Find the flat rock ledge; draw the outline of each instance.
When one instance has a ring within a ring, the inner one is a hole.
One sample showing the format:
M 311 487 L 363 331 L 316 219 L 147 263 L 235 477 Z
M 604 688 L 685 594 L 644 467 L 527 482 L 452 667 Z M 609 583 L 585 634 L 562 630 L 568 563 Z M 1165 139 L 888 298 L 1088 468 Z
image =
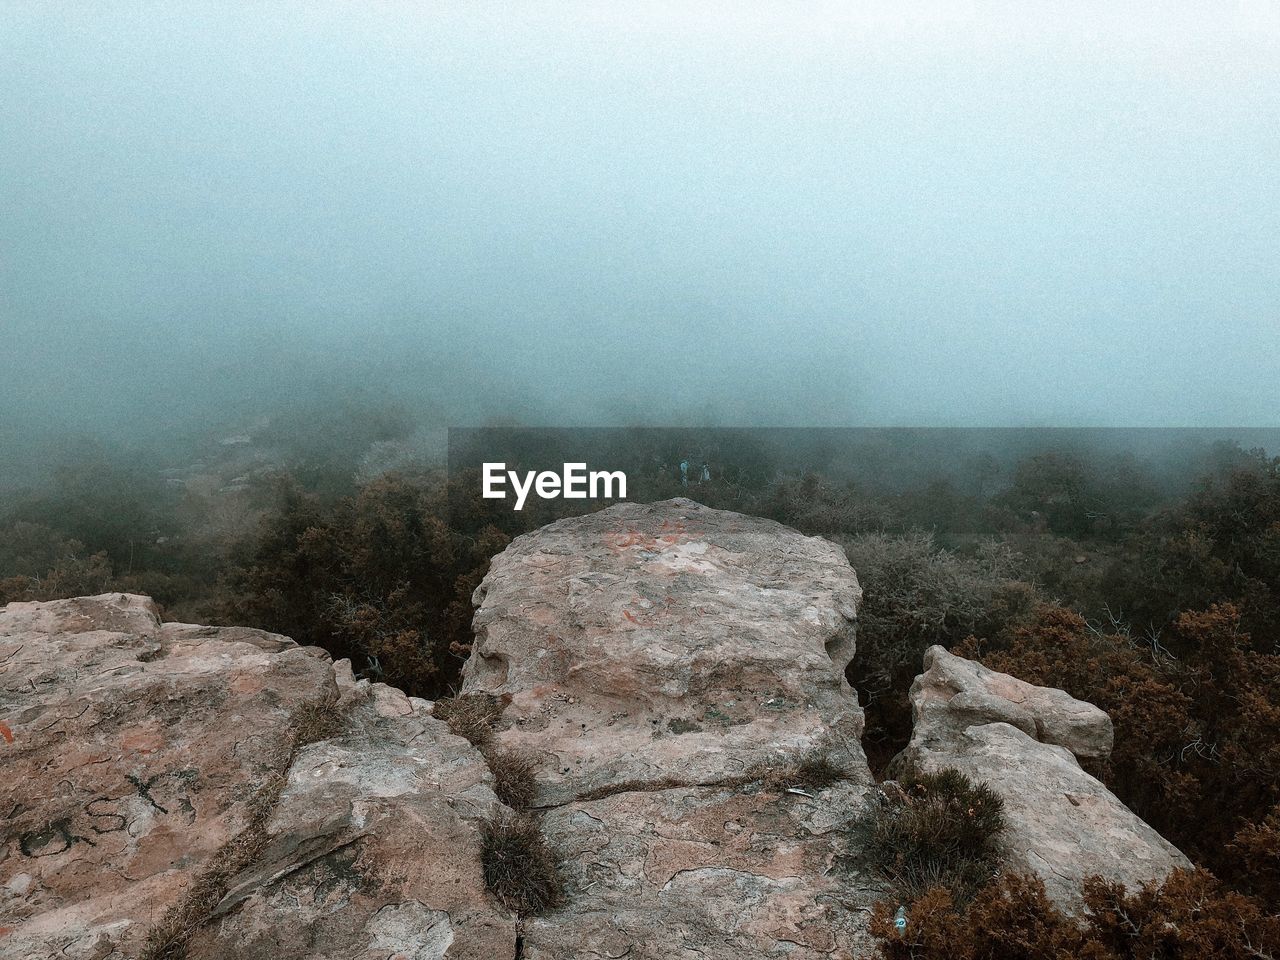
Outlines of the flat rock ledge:
M 935 645 L 924 654 L 925 672 L 916 678 L 910 692 L 914 723 L 911 744 L 893 761 L 892 768 L 930 772 L 952 767 L 992 787 L 1005 801 L 1006 870 L 1040 877 L 1051 899 L 1063 910 L 1077 915 L 1082 908 L 1081 883 L 1089 876 L 1098 874 L 1136 891 L 1142 885 L 1163 880 L 1173 869 L 1192 866 L 1184 855 L 1126 807 L 1103 784 L 1082 769 L 1077 758 L 1104 758 L 1110 754 L 1113 727 L 1106 713 L 1059 690 L 1035 686 L 954 655 Z

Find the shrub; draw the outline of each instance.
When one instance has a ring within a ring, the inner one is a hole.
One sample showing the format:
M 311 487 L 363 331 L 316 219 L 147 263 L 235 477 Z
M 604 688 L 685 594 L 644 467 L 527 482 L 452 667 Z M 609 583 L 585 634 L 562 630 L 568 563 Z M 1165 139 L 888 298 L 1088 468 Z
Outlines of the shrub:
M 1079 615 L 1059 607 L 1043 606 L 1030 624 L 1009 630 L 987 643 L 968 641 L 956 651 L 1033 683 L 1060 688 L 1109 712 L 1115 725 L 1115 746 L 1109 761 L 1094 770 L 1128 806 L 1195 859 L 1243 890 L 1261 889 L 1253 877 L 1269 882 L 1255 845 L 1270 832 L 1249 831 L 1248 824 L 1260 824 L 1280 802 L 1280 749 L 1274 731 L 1280 728 L 1280 656 L 1253 651 L 1250 637 L 1241 631 L 1239 610 L 1226 605 L 1180 616 L 1168 637 L 1137 639 L 1118 627 L 1106 632 L 1090 627 Z M 1252 868 L 1230 846 L 1236 837 L 1258 865 Z M 1176 658 L 1162 644 L 1182 652 Z
M 951 647 L 972 634 L 989 635 L 1027 618 L 1040 600 L 1034 588 L 1018 579 L 1023 558 L 997 543 L 982 544 L 973 555 L 963 555 L 939 548 L 930 534 L 918 533 L 897 537 L 870 535 L 840 540 L 866 593 L 859 614 L 857 650 L 849 675 L 866 708 L 866 729 L 863 740 L 873 769 L 880 770 L 909 740 L 912 716 L 906 695 L 926 649 L 935 643 Z
M 968 904 L 959 906 L 946 888 L 934 887 L 908 905 L 906 928 L 900 932 L 894 927 L 895 905 L 885 901 L 873 907 L 870 930 L 879 939 L 880 955 L 885 960 L 1053 960 L 1262 960 L 1280 955 L 1280 917 L 1270 913 L 1257 901 L 1222 889 L 1217 880 L 1205 870 L 1175 871 L 1161 884 L 1153 884 L 1129 895 L 1121 885 L 1093 877 L 1084 883 L 1085 913 L 1079 921 L 1066 917 L 1048 898 L 1040 880 L 1016 875 L 1000 877 L 977 892 Z
M 1213 474 L 1203 479 L 1188 498 L 1155 515 L 1129 538 L 1123 553 L 1109 570 L 1107 587 L 1112 603 L 1122 606 L 1128 618 L 1144 627 L 1167 628 L 1181 612 L 1230 602 L 1239 607 L 1243 630 L 1269 642 L 1280 633 L 1280 459 L 1257 451 L 1237 452 Z
M 1280 805 L 1276 805 L 1261 822 L 1248 824 L 1237 833 L 1226 852 L 1237 860 L 1243 887 L 1249 892 L 1263 898 L 1270 903 L 1280 905 Z
M 979 889 L 966 907 L 959 907 L 951 891 L 944 886 L 933 886 L 908 902 L 906 928 L 900 932 L 893 926 L 897 909 L 894 903 L 883 901 L 873 906 L 869 931 L 878 939 L 882 960 L 1051 960 L 1064 960 L 1076 956 L 1083 940 L 1077 926 L 1061 914 L 1047 896 L 1040 880 L 1015 875 L 1003 877 Z M 1083 954 L 1090 960 L 1103 960 L 1098 954 Z
M 863 825 L 868 860 L 882 873 L 903 899 L 917 899 L 932 887 L 944 887 L 955 901 L 964 902 L 992 878 L 1000 860 L 1000 835 L 1004 827 L 1003 800 L 985 784 L 977 784 L 955 769 L 906 777 L 897 791 L 885 791 L 885 802 L 873 810 Z
M 559 905 L 564 901 L 563 883 L 556 859 L 535 821 L 524 815 L 513 815 L 504 811 L 496 814 L 483 824 L 481 834 L 483 875 L 487 889 L 507 908 L 521 915 L 536 914 Z
M 280 479 L 276 506 L 265 514 L 258 534 L 238 548 L 235 563 L 222 579 L 220 621 L 253 624 L 326 649 L 336 657 L 351 657 L 356 667 L 412 694 L 437 699 L 453 682 L 471 640 L 469 594 L 486 570 L 491 556 L 505 545 L 506 537 L 490 527 L 460 529 L 449 524 L 447 492 L 441 480 L 431 475 L 409 477 L 390 474 L 366 483 L 352 496 L 329 500 L 305 491 L 291 478 Z

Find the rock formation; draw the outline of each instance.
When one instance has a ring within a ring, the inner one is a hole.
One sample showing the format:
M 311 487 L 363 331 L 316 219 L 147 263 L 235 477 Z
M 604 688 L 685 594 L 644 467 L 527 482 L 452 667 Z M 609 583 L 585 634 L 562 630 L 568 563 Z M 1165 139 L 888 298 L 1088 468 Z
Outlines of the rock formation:
M 622 504 L 592 515 L 560 521 L 517 539 L 498 557 L 474 596 L 476 644 L 464 671 L 463 693 L 482 692 L 507 698 L 502 745 L 533 750 L 545 760 L 538 768 L 539 805 L 558 805 L 596 790 L 616 790 L 625 783 L 645 789 L 674 778 L 682 783 L 715 785 L 756 764 L 827 747 L 865 783 L 868 778 L 861 748 L 862 714 L 843 675 L 854 649 L 854 626 L 861 589 L 841 550 L 829 541 L 806 537 L 775 522 L 719 511 L 682 499 L 651 505 Z
M 477 591 L 476 640 L 462 691 L 499 706 L 493 748 L 531 757 L 537 786 L 532 813 L 561 858 L 568 893 L 564 905 L 539 917 L 516 917 L 488 894 L 481 870 L 480 823 L 502 809 L 484 756 L 434 715 L 434 705 L 352 676 L 349 664 L 264 631 L 162 623 L 147 598 L 121 595 L 10 605 L 0 612 L 0 799 L 7 813 L 0 851 L 0 958 L 106 960 L 165 955 L 155 947 L 178 942 L 190 958 L 483 960 L 845 958 L 871 956 L 865 913 L 887 889 L 860 864 L 854 824 L 877 795 L 859 743 L 863 715 L 842 674 L 853 652 L 860 587 L 839 548 L 773 523 L 677 501 L 630 505 L 556 523 L 512 542 Z M 934 649 L 912 693 L 918 724 L 902 763 L 958 768 L 993 785 L 1007 800 L 1012 864 L 1042 876 L 1056 900 L 1070 906 L 1080 878 L 1093 871 L 1133 883 L 1160 876 L 1183 858 L 1079 768 L 1074 756 L 1102 756 L 1110 747 L 1110 723 L 1102 713 L 1059 692 L 1033 687 Z
M 839 547 L 770 522 L 676 500 L 654 505 L 623 504 L 592 515 L 558 522 L 516 540 L 497 560 L 476 594 L 476 643 L 464 673 L 464 692 L 495 695 L 508 702 L 497 737 L 503 746 L 533 753 L 545 831 L 565 857 L 569 894 L 565 908 L 525 924 L 524 958 L 542 960 L 589 955 L 648 958 L 837 957 L 866 954 L 865 915 L 874 886 L 851 884 L 837 861 L 872 782 L 861 748 L 862 713 L 842 675 L 854 649 L 854 626 L 861 589 Z M 846 779 L 823 789 L 790 791 L 751 780 L 751 770 L 792 764 L 817 751 L 842 770 Z
M 7 814 L 0 860 L 0 957 L 113 960 L 143 956 L 149 942 L 191 935 L 190 958 L 453 957 L 483 960 L 514 955 L 515 919 L 484 893 L 475 824 L 497 804 L 483 758 L 429 714 L 429 705 L 385 686 L 353 681 L 347 663 L 258 630 L 162 624 L 150 599 L 107 595 L 66 601 L 9 604 L 0 615 L 0 707 L 3 766 L 0 800 Z
M 1112 746 L 1112 725 L 1106 713 L 1059 690 L 1038 687 L 951 654 L 937 645 L 925 652 L 925 672 L 916 678 L 910 692 L 914 723 L 911 742 L 893 763 L 894 768 L 929 772 L 951 767 L 992 787 L 1004 799 L 1006 862 L 1008 870 L 1040 877 L 1050 897 L 1066 912 L 1079 912 L 1081 881 L 1094 874 L 1120 881 L 1132 890 L 1165 877 L 1172 869 L 1191 866 L 1186 857 L 1122 804 L 1105 786 L 1082 769 L 1076 758 L 1106 758 Z

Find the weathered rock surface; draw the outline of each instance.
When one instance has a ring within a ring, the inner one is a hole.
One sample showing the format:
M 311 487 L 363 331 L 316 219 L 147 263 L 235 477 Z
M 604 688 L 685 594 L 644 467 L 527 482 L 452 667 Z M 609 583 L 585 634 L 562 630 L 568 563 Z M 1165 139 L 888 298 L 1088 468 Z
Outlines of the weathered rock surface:
M 1098 874 L 1136 889 L 1144 883 L 1161 880 L 1173 869 L 1190 865 L 1186 857 L 1120 802 L 1104 785 L 1081 768 L 1076 757 L 1104 757 L 1110 753 L 1112 727 L 1104 712 L 1059 690 L 1037 687 L 933 647 L 925 653 L 925 672 L 916 678 L 910 692 L 914 722 L 912 740 L 894 766 L 932 771 L 952 766 L 977 781 L 985 781 L 1005 799 L 1007 869 L 1041 877 L 1051 898 L 1067 912 L 1079 912 L 1081 881 Z
M 841 861 L 857 854 L 846 846 L 849 829 L 863 811 L 868 788 L 861 783 L 847 782 L 799 793 L 753 787 L 676 789 L 622 793 L 597 801 L 572 804 L 546 812 L 542 827 L 564 859 L 569 896 L 565 908 L 525 923 L 524 956 L 528 960 L 611 957 L 693 960 L 697 958 L 849 958 L 875 955 L 866 930 L 868 907 L 884 891 L 876 879 L 860 874 L 855 864 Z
M 384 685 L 352 680 L 347 660 L 338 662 L 336 674 L 349 714 L 343 733 L 305 747 L 291 764 L 286 785 L 266 826 L 268 840 L 251 865 L 234 877 L 207 925 L 192 940 L 188 956 L 193 960 L 351 957 L 372 960 L 398 956 L 410 960 L 486 960 L 515 956 L 516 919 L 487 895 L 480 869 L 478 823 L 498 806 L 487 765 L 472 746 L 430 715 L 428 704 Z
M 673 776 L 686 783 L 715 785 L 753 765 L 826 745 L 863 782 L 869 778 L 860 744 L 863 716 L 843 675 L 854 650 L 854 624 L 862 590 L 840 547 L 770 521 L 706 508 L 687 499 L 648 505 L 622 504 L 590 515 L 563 520 L 517 539 L 499 556 L 476 593 L 475 645 L 464 671 L 463 691 L 509 698 L 500 742 L 539 754 L 540 805 L 558 804 L 623 783 L 658 783 Z
M 490 694 L 506 701 L 498 742 L 536 755 L 543 829 L 565 858 L 569 897 L 563 909 L 526 922 L 523 946 L 527 960 L 603 957 L 724 959 L 747 957 L 829 958 L 870 955 L 865 918 L 876 884 L 856 881 L 839 859 L 849 853 L 845 828 L 859 816 L 872 781 L 859 743 L 863 716 L 842 674 L 852 654 L 860 587 L 839 547 L 766 521 L 677 500 L 651 505 L 623 504 L 594 514 L 558 522 L 516 540 L 498 557 L 477 593 L 476 643 L 464 673 L 464 692 Z M 843 769 L 847 779 L 824 789 L 799 792 L 743 781 L 752 767 L 774 768 L 818 749 Z
M 483 893 L 475 821 L 496 804 L 483 758 L 429 715 L 429 706 L 381 685 L 357 684 L 323 652 L 262 631 L 160 623 L 150 599 L 115 594 L 67 601 L 11 604 L 0 612 L 0 751 L 3 762 L 0 800 L 6 813 L 0 857 L 0 958 L 128 958 L 139 956 L 149 934 L 186 903 L 227 849 L 246 837 L 262 790 L 283 776 L 288 780 L 266 823 L 265 841 L 210 918 L 199 912 L 192 956 L 297 958 L 386 956 L 491 958 L 514 955 L 515 920 Z M 299 720 L 337 710 L 340 694 L 350 717 L 342 736 L 307 746 L 291 761 Z
M 1062 690 L 1037 686 L 950 653 L 938 645 L 925 652 L 924 673 L 917 678 L 910 692 L 916 740 L 924 736 L 955 739 L 971 726 L 1001 722 L 1009 724 L 1035 740 L 1065 748 L 1078 758 L 1104 758 L 1110 755 L 1113 743 L 1113 728 L 1109 716 L 1097 706 L 1075 699 Z

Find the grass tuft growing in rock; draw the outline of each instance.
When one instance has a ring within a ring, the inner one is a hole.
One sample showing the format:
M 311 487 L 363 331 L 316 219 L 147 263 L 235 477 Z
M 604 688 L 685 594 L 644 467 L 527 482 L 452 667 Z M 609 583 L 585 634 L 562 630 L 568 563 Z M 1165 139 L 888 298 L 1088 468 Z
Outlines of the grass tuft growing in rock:
M 900 782 L 900 790 L 885 793 L 885 802 L 870 814 L 864 822 L 867 855 L 905 901 L 915 900 L 931 887 L 944 886 L 957 903 L 967 902 L 995 873 L 1001 858 L 1000 836 L 1004 828 L 1003 800 L 985 784 L 976 784 L 958 770 L 948 769 L 936 773 L 911 775 Z
M 503 803 L 515 810 L 524 810 L 530 806 L 536 794 L 536 786 L 533 774 L 536 764 L 536 758 L 524 750 L 488 748 L 483 751 L 487 763 L 494 777 L 494 792 Z
M 820 750 L 814 750 L 770 773 L 765 778 L 767 783 L 783 789 L 820 790 L 848 778 L 848 773 L 835 763 L 827 752 Z
M 453 733 L 466 739 L 476 747 L 483 747 L 493 740 L 494 724 L 502 712 L 503 704 L 499 699 L 487 694 L 466 694 L 441 700 L 435 703 L 434 716 L 446 722 Z
M 535 915 L 564 902 L 563 882 L 558 864 L 537 823 L 528 816 L 509 814 L 502 810 L 484 823 L 481 830 L 483 875 L 487 888 L 504 906 L 520 915 Z

